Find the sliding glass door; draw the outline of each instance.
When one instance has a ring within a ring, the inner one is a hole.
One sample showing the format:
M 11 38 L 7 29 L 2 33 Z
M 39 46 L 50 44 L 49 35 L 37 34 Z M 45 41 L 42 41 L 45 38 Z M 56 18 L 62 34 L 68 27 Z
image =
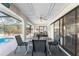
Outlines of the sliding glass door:
M 79 57 L 79 7 L 76 7 L 75 9 L 68 13 L 64 16 L 53 23 L 54 25 L 54 38 L 55 40 L 59 40 L 60 45 L 68 52 L 72 55 L 78 55 Z
M 73 10 L 73 11 L 69 13 L 65 16 L 64 17 L 64 27 L 63 25 L 64 29 L 64 46 L 71 54 L 75 55 L 75 38 L 76 40 L 75 35 L 76 37 L 75 28 L 75 10 Z
M 77 52 L 76 50 L 77 54 L 75 54 L 79 56 L 79 6 L 77 9 L 77 14 L 76 18 L 77 16 L 76 21 L 76 30 L 77 38 L 77 42 L 76 47 L 77 45 Z
M 64 48 L 66 48 L 64 49 L 70 53 L 70 54 L 75 55 L 76 55 L 76 28 L 75 23 L 76 25 L 75 21 L 76 17 L 75 19 L 76 14 L 75 16 L 75 10 L 74 10 L 69 13 L 65 15 L 65 16 L 58 20 L 54 22 L 54 39 L 59 41 L 60 45 Z

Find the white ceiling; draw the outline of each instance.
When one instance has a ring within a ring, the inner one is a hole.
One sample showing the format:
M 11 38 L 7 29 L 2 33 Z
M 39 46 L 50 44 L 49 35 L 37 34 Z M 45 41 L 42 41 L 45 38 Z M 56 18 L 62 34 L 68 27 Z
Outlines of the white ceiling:
M 25 16 L 29 17 L 30 21 L 31 21 L 35 24 L 42 25 L 47 25 L 47 23 L 46 22 L 50 20 L 51 20 L 51 17 L 53 21 L 53 18 L 59 14 L 68 4 L 69 3 L 15 3 L 14 5 L 21 10 L 21 11 Z M 44 18 L 46 18 L 42 20 L 44 21 L 40 22 L 40 16 L 42 16 Z

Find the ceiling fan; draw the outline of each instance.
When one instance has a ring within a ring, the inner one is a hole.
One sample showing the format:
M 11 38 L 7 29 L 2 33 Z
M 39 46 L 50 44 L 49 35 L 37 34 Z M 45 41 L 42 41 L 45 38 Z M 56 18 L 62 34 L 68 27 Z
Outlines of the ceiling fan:
M 47 20 L 47 18 L 43 16 L 38 17 L 41 19 L 39 20 Z

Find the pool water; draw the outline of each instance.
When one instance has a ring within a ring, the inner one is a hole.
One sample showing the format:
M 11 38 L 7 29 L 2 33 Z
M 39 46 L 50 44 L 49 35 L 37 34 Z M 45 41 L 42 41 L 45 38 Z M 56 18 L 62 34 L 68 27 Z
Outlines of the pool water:
M 0 38 L 0 44 L 6 43 L 10 41 L 9 39 L 5 38 Z

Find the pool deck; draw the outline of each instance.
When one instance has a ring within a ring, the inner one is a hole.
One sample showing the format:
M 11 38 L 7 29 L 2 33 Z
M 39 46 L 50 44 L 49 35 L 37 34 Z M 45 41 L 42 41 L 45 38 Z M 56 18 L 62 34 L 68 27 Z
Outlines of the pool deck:
M 12 41 L 2 44 L 0 44 L 0 56 L 4 56 L 7 55 L 16 49 L 17 45 L 16 41 L 14 40 L 10 40 Z

